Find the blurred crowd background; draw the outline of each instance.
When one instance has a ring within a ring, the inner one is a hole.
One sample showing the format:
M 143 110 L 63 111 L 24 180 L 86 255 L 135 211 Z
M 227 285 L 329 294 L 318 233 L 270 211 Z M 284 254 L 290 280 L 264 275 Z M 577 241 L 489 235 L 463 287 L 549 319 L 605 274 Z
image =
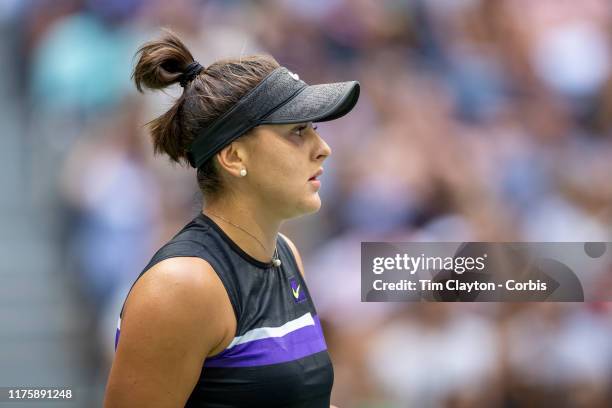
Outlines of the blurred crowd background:
M 360 241 L 612 241 L 612 3 L 608 0 L 263 0 L 259 1 L 137 0 L 1 0 L 0 5 L 1 105 L 0 178 L 3 182 L 0 287 L 0 386 L 64 384 L 76 388 L 80 407 L 100 406 L 112 356 L 116 321 L 128 288 L 155 251 L 198 213 L 202 205 L 193 169 L 174 166 L 164 157 L 155 157 L 144 124 L 167 109 L 178 92 L 137 94 L 130 80 L 136 48 L 168 27 L 181 36 L 204 67 L 219 58 L 266 52 L 309 83 L 360 80 L 362 87 L 360 102 L 348 117 L 318 126 L 333 150 L 322 179 L 322 211 L 284 224 L 283 230 L 301 249 L 310 290 L 322 320 L 336 373 L 332 401 L 341 408 L 426 407 L 608 407 L 612 398 L 612 308 L 606 303 L 538 304 L 360 303 Z M 611 287 L 612 264 L 600 282 Z

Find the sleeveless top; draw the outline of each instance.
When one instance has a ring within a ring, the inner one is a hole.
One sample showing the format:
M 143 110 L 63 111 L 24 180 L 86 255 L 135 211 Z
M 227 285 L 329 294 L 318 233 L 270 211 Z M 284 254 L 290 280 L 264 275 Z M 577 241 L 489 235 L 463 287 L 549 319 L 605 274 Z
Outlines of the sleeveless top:
M 201 212 L 169 241 L 159 249 L 135 281 L 156 263 L 171 257 L 200 257 L 211 265 L 226 289 L 235 314 L 237 325 L 235 337 L 223 352 L 205 359 L 200 377 L 185 406 L 202 408 L 261 407 L 329 408 L 333 377 L 333 369 L 317 313 L 306 284 L 300 273 L 291 249 L 282 237 L 277 238 L 277 247 L 282 266 L 278 267 L 254 259 L 233 242 L 214 221 Z M 120 337 L 122 307 L 115 338 L 115 351 Z

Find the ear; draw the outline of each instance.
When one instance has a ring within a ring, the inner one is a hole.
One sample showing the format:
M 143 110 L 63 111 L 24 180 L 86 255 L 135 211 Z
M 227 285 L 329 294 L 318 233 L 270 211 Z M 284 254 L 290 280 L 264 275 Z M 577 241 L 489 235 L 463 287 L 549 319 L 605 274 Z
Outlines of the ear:
M 229 173 L 231 176 L 240 177 L 240 171 L 246 168 L 247 149 L 241 141 L 236 140 L 217 153 L 217 159 L 220 167 Z

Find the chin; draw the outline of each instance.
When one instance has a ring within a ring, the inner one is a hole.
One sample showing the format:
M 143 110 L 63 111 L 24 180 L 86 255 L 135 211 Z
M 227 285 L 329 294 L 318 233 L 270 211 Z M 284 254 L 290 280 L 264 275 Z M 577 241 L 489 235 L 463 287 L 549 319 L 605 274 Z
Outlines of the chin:
M 309 199 L 306 203 L 306 209 L 305 213 L 308 214 L 318 212 L 321 207 L 321 200 L 318 194 L 315 194 L 314 196 Z
M 318 194 L 314 194 L 314 195 L 300 202 L 296 207 L 296 211 L 295 217 L 297 217 L 317 212 L 321 207 L 321 200 Z

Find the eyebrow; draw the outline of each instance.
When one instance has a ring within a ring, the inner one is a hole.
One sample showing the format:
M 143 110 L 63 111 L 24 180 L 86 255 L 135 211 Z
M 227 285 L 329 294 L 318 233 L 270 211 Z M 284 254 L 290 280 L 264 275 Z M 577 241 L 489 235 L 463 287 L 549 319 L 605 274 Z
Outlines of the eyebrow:
M 307 126 L 313 122 L 300 122 L 302 123 L 297 123 L 290 129 L 293 130 L 294 130 L 304 126 Z

